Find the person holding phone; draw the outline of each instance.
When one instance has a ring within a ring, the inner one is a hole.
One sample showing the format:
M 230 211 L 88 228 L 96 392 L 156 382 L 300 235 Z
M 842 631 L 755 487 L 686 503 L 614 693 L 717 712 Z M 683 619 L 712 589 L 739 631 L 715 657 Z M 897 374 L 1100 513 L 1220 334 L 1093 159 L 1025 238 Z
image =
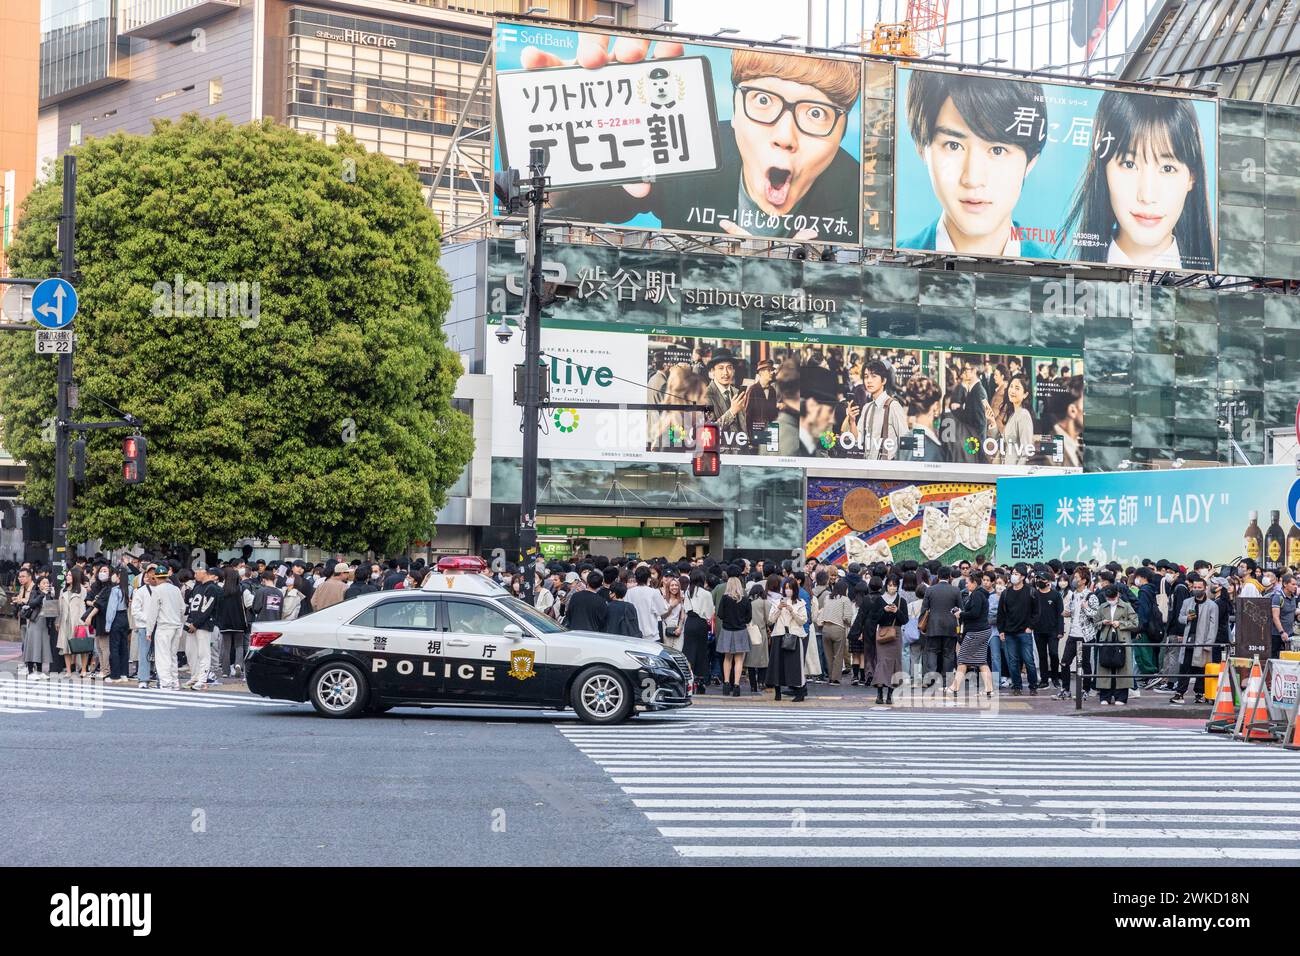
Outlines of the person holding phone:
M 875 649 L 875 661 L 871 683 L 877 688 L 877 704 L 892 705 L 892 694 L 903 672 L 901 635 L 903 625 L 907 623 L 909 613 L 907 603 L 899 596 L 899 579 L 892 574 L 885 580 L 883 596 L 877 596 L 874 600 L 879 602 L 876 614 Z M 873 587 L 879 579 L 873 579 Z

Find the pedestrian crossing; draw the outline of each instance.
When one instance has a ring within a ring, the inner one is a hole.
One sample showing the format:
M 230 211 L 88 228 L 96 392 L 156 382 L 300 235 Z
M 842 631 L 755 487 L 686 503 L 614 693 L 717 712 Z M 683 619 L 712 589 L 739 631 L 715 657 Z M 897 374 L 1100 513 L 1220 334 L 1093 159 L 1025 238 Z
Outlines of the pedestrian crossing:
M 108 711 L 229 710 L 241 707 L 284 707 L 283 703 L 246 694 L 211 690 L 198 691 L 149 689 L 140 691 L 135 684 L 105 685 L 101 681 L 52 679 L 47 681 L 35 681 L 0 679 L 0 715 L 26 716 L 67 711 L 95 715 Z
M 561 726 L 558 731 L 607 773 L 682 858 L 718 863 L 876 861 L 929 865 L 962 860 L 1016 863 L 1197 865 L 1216 860 L 1287 864 L 1300 860 L 1300 753 L 1231 741 L 1220 736 L 1127 720 L 960 712 L 844 711 L 777 712 L 756 708 L 695 708 L 615 727 Z

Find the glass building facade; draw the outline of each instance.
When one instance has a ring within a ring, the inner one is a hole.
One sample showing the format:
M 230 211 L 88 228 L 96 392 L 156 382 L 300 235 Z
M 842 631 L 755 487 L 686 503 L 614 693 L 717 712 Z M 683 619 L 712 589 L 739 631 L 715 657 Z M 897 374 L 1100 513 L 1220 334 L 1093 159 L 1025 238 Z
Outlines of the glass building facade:
M 417 168 L 426 189 L 432 186 L 437 158 L 445 149 L 490 45 L 487 36 L 408 26 L 296 7 L 290 11 L 288 63 L 289 68 L 287 122 L 293 128 L 333 141 L 339 128 L 349 132 L 370 149 Z M 488 124 L 490 101 L 485 90 L 474 95 L 466 121 L 470 129 Z M 466 176 L 463 165 L 453 193 L 491 188 L 486 178 Z M 460 145 L 487 167 L 490 162 L 486 137 Z M 458 225 L 455 207 L 440 208 L 446 229 Z M 471 203 L 476 215 L 480 205 Z
M 42 105 L 57 101 L 62 98 L 116 80 L 117 42 L 113 0 L 44 0 L 42 7 L 39 95 Z
M 1162 5 L 1164 0 L 947 0 L 933 5 L 947 10 L 946 26 L 921 38 L 924 53 L 947 52 L 950 62 L 981 63 L 992 61 L 1012 69 L 1048 71 L 1076 76 L 1118 74 L 1135 40 Z M 908 0 L 813 0 L 811 7 L 810 44 L 827 47 L 856 42 L 863 33 L 870 34 L 875 24 L 902 22 L 907 14 Z
M 1161 76 L 1163 82 L 1189 88 L 1204 86 L 1228 98 L 1294 105 L 1300 102 L 1300 4 L 1275 0 L 1220 0 L 1216 2 L 1180 2 L 1165 3 L 1158 19 L 1128 63 L 1124 76 L 1130 80 Z

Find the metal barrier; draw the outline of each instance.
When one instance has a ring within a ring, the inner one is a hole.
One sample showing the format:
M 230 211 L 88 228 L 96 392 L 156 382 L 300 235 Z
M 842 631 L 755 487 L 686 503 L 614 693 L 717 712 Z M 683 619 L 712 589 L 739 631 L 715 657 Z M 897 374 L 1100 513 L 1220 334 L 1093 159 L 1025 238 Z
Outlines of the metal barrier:
M 1099 647 L 1114 646 L 1117 642 L 1093 641 L 1084 640 L 1079 643 L 1080 652 L 1072 665 L 1075 682 L 1075 710 L 1082 710 L 1084 697 L 1084 678 L 1088 677 L 1095 684 L 1098 679 L 1094 651 Z M 1127 650 L 1142 647 L 1153 647 L 1162 649 L 1177 648 L 1183 651 L 1191 650 L 1194 655 L 1195 647 L 1224 648 L 1223 658 L 1230 660 L 1232 644 L 1224 642 L 1184 642 L 1164 641 L 1160 642 L 1140 641 L 1118 643 Z M 1180 663 L 1180 670 L 1174 674 L 1158 673 L 1123 673 L 1107 671 L 1106 680 L 1132 679 L 1136 681 L 1160 678 L 1168 680 L 1186 678 L 1194 682 L 1198 675 L 1194 672 L 1182 671 Z M 1087 675 L 1082 671 L 1085 654 L 1089 655 L 1093 666 L 1093 672 Z

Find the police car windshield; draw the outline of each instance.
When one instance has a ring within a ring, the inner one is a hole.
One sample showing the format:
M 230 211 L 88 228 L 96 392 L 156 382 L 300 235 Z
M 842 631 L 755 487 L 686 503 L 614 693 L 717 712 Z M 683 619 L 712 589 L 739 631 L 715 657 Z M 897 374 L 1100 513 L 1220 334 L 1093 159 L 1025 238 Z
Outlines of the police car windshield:
M 551 618 L 515 597 L 507 595 L 494 598 L 525 620 L 531 627 L 543 633 L 560 633 L 569 630 Z

